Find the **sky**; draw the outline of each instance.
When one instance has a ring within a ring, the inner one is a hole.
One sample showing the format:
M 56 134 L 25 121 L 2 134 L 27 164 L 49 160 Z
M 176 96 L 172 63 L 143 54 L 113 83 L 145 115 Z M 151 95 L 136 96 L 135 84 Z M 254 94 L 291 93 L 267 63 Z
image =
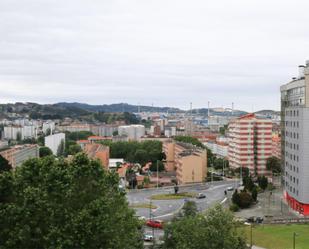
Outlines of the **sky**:
M 208 100 L 211 107 L 231 107 L 232 101 L 236 109 L 255 111 L 263 109 L 280 110 L 280 85 L 287 83 L 298 74 L 298 65 L 303 64 L 309 59 L 309 1 L 303 0 L 120 0 L 0 0 L 0 103 L 15 102 L 36 102 L 40 103 L 79 102 L 94 104 L 128 103 L 133 104 L 177 107 L 189 110 L 191 101 L 194 108 L 207 107 Z

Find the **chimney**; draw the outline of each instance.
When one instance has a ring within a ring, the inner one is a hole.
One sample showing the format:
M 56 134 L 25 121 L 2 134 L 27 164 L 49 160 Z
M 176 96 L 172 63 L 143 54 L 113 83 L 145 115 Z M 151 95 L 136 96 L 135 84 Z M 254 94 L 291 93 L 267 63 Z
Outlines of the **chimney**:
M 304 70 L 305 72 L 305 66 L 303 65 L 299 65 L 298 69 L 299 67 L 299 79 L 300 79 L 304 78 L 305 74 Z

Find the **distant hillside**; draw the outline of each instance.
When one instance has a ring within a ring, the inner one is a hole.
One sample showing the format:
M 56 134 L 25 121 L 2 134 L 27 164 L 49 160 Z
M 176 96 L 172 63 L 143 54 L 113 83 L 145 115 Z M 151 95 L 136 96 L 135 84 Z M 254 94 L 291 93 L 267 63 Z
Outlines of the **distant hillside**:
M 75 103 L 60 102 L 62 103 L 58 103 L 54 105 L 56 106 L 69 108 L 68 107 L 75 107 L 85 110 L 89 111 L 102 112 L 124 112 L 137 113 L 138 111 L 143 112 L 171 112 L 176 113 L 183 112 L 183 111 L 177 108 L 166 107 L 162 107 L 142 106 L 132 105 L 125 103 L 112 104 L 108 105 L 107 104 L 101 105 L 91 105 L 82 103 L 78 103 L 74 102 Z
M 77 105 L 73 105 L 49 104 L 42 105 L 35 103 L 20 103 L 18 102 L 14 104 L 0 104 L 0 118 L 7 118 L 12 117 L 13 112 L 18 117 L 28 117 L 32 119 L 41 119 L 45 120 L 50 119 L 59 119 L 70 118 L 83 121 L 92 122 L 98 122 L 111 123 L 115 121 L 123 121 L 128 124 L 135 124 L 140 122 L 135 115 L 131 113 L 127 112 L 122 113 L 120 112 L 102 112 L 91 110 L 89 107 L 88 110 Z

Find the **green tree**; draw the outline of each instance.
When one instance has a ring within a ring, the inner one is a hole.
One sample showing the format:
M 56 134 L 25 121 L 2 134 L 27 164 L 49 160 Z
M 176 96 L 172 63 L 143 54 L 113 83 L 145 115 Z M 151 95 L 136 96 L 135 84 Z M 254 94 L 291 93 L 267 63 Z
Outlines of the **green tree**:
M 69 140 L 77 141 L 78 140 L 85 140 L 89 138 L 87 137 L 94 135 L 92 132 L 88 131 L 80 131 L 76 132 L 66 132 L 66 138 Z
M 251 192 L 255 187 L 255 185 L 251 177 L 249 176 L 245 177 L 243 179 L 243 185 L 245 189 L 250 191 Z
M 240 206 L 240 197 L 238 192 L 237 189 L 236 189 L 233 194 L 232 197 L 232 202 L 238 206 Z
M 148 161 L 149 163 L 149 156 L 146 150 L 142 149 L 139 149 L 135 152 L 134 157 L 134 161 L 140 163 L 143 167 Z
M 116 174 L 107 172 L 103 169 L 98 161 L 89 160 L 85 154 L 78 154 L 69 162 L 49 157 L 28 160 L 22 166 L 17 168 L 15 172 L 11 171 L 0 175 L 0 194 L 2 202 L 0 204 L 0 248 L 86 248 L 124 248 L 133 249 L 143 248 L 138 220 L 134 216 L 134 211 L 129 208 L 126 198 L 119 190 L 118 185 L 119 179 Z
M 159 173 L 160 172 L 165 170 L 165 169 L 164 165 L 162 161 L 158 161 L 153 163 L 152 163 L 149 169 L 151 170 L 149 171 L 156 172 L 158 168 Z
M 268 179 L 267 177 L 263 175 L 264 176 L 259 176 L 258 179 L 258 185 L 259 185 L 261 189 L 265 190 L 267 188 L 268 184 Z
M 44 157 L 52 155 L 53 153 L 50 148 L 46 147 L 47 146 L 43 146 L 39 148 L 39 155 L 40 157 Z
M 267 158 L 266 166 L 267 170 L 269 170 L 273 172 L 274 173 L 281 173 L 281 163 L 280 159 L 274 156 Z
M 195 201 L 186 201 L 182 209 L 181 215 L 182 214 L 184 216 L 193 216 L 197 215 L 198 211 L 197 206 Z
M 62 139 L 58 147 L 57 151 L 57 155 L 58 157 L 63 156 L 65 156 L 65 143 L 64 139 Z
M 254 202 L 255 201 L 256 202 L 257 201 L 258 191 L 257 193 L 257 189 L 258 188 L 254 187 L 251 193 L 251 196 Z
M 236 228 L 237 226 L 234 222 L 232 212 L 225 210 L 222 206 L 218 205 L 206 211 L 206 215 L 197 214 L 196 216 L 186 216 L 183 218 L 172 221 L 172 222 L 164 227 L 164 243 L 163 248 L 172 249 L 206 249 L 243 249 L 247 248 L 244 236 L 240 234 Z
M 82 149 L 80 145 L 76 144 L 73 144 L 69 146 L 67 152 L 69 155 L 74 155 L 82 151 Z
M 9 171 L 12 169 L 12 168 L 7 159 L 6 159 L 0 155 L 0 175 L 2 172 Z
M 253 201 L 251 195 L 246 191 L 241 191 L 239 194 L 239 207 L 242 208 L 247 208 L 251 206 L 249 205 L 251 205 Z

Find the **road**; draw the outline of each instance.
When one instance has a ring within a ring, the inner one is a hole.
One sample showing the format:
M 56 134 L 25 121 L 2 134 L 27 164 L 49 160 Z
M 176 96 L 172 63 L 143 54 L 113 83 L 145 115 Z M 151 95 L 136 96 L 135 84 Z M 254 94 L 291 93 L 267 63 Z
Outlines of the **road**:
M 234 181 L 219 181 L 219 182 L 200 184 L 192 186 L 179 186 L 179 192 L 205 193 L 206 197 L 205 199 L 192 199 L 197 203 L 198 211 L 203 211 L 213 204 L 221 201 L 225 198 L 224 191 L 227 187 L 236 185 Z M 183 199 L 176 200 L 152 200 L 152 204 L 158 208 L 152 211 L 152 217 L 155 219 L 165 220 L 169 220 L 181 209 L 184 204 L 185 200 Z M 148 189 L 138 190 L 134 190 L 127 193 L 127 198 L 130 204 L 150 203 L 150 198 L 152 195 L 174 193 L 174 187 L 170 187 L 168 188 Z M 137 208 L 136 212 L 138 216 L 143 216 L 150 219 L 150 209 Z
M 225 197 L 224 192 L 227 188 L 231 186 L 235 186 L 236 182 L 231 180 L 227 181 L 222 181 L 210 183 L 200 184 L 192 186 L 179 186 L 179 192 L 202 193 L 206 195 L 206 199 L 193 199 L 197 204 L 198 209 L 200 212 L 204 211 L 211 206 L 216 203 L 224 201 Z M 178 200 L 152 200 L 152 204 L 158 207 L 154 210 L 151 210 L 143 208 L 135 208 L 137 216 L 143 216 L 149 220 L 151 214 L 153 219 L 159 219 L 164 221 L 168 221 L 172 219 L 184 205 L 185 201 L 183 198 Z M 129 203 L 132 204 L 150 203 L 150 198 L 152 195 L 174 193 L 174 187 L 169 187 L 167 188 L 149 189 L 137 190 L 133 190 L 127 193 L 127 198 Z M 163 236 L 163 231 L 155 229 L 154 232 L 154 237 L 158 238 Z M 145 232 L 150 234 L 153 232 L 151 228 L 145 228 Z

